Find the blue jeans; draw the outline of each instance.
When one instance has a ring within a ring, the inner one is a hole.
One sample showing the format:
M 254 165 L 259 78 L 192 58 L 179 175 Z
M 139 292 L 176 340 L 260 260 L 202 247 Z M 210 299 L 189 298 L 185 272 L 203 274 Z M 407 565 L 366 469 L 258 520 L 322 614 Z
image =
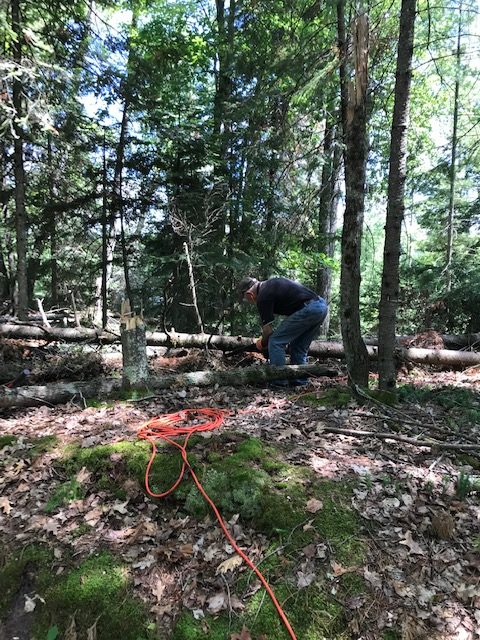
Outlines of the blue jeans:
M 268 343 L 269 359 L 271 366 L 284 366 L 286 362 L 286 348 L 289 344 L 290 358 L 290 364 L 301 365 L 307 363 L 307 355 L 311 343 L 318 335 L 322 324 L 327 314 L 328 306 L 322 298 L 308 303 L 298 311 L 287 317 L 271 335 Z M 299 379 L 299 383 L 307 383 L 306 379 Z

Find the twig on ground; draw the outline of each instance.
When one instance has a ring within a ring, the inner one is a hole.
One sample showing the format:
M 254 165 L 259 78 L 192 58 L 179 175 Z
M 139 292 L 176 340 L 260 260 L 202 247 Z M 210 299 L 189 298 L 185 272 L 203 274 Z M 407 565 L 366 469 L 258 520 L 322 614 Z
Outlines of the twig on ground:
M 480 445 L 460 443 L 451 443 L 441 442 L 437 440 L 433 441 L 423 441 L 408 437 L 384 432 L 364 431 L 347 429 L 343 429 L 332 427 L 326 427 L 321 433 L 334 433 L 356 437 L 374 437 L 382 439 L 389 439 L 407 443 L 419 447 L 425 447 L 442 449 L 461 450 L 465 450 L 473 452 L 478 451 L 480 452 Z

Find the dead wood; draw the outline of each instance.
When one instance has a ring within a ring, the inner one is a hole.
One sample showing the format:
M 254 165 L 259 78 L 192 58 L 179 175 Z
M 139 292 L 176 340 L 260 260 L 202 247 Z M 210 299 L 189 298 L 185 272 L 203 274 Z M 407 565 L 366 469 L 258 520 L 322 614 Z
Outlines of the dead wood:
M 307 376 L 323 376 L 334 377 L 339 374 L 336 370 L 317 365 L 304 365 L 280 367 L 257 366 L 231 371 L 200 371 L 157 377 L 149 377 L 145 389 L 153 391 L 164 389 L 179 389 L 195 386 L 241 386 L 251 384 L 257 384 L 280 379 L 290 380 Z M 7 408 L 33 406 L 45 404 L 52 405 L 93 398 L 106 399 L 118 394 L 122 388 L 122 379 L 113 379 L 97 378 L 86 382 L 56 383 L 43 386 L 28 386 L 15 389 L 0 388 L 0 408 Z
M 120 336 L 114 333 L 92 329 L 56 328 L 49 329 L 33 325 L 5 323 L 0 325 L 0 337 L 9 338 L 40 339 L 52 341 L 87 342 L 106 344 L 116 343 L 120 342 Z M 147 345 L 152 346 L 192 347 L 202 348 L 207 347 L 224 351 L 232 351 L 239 347 L 248 347 L 252 342 L 251 337 L 198 334 L 151 332 L 147 332 L 146 337 Z M 419 364 L 436 365 L 457 368 L 467 367 L 480 364 L 480 353 L 464 351 L 454 351 L 447 349 L 405 348 L 398 347 L 395 352 L 399 361 L 411 362 Z M 344 359 L 344 350 L 341 342 L 323 341 L 314 341 L 311 346 L 309 354 L 320 359 L 333 358 Z M 371 360 L 377 360 L 378 349 L 375 345 L 369 345 L 366 349 Z
M 388 439 L 407 443 L 419 447 L 428 447 L 432 449 L 464 451 L 480 452 L 480 445 L 476 444 L 456 443 L 451 443 L 435 440 L 420 440 L 416 438 L 385 432 L 366 431 L 360 430 L 344 429 L 332 427 L 321 428 L 322 433 L 333 433 L 356 437 L 373 437 L 385 440 Z

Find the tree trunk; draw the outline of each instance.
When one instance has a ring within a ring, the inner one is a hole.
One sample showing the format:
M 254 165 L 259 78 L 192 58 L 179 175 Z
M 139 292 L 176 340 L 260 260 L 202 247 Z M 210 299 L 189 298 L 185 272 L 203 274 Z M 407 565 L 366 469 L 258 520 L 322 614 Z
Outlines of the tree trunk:
M 344 0 L 337 0 L 338 43 L 341 59 L 340 68 L 342 125 L 345 142 L 344 156 L 346 200 L 342 235 L 340 297 L 341 330 L 345 349 L 348 372 L 352 383 L 365 388 L 368 384 L 369 367 L 367 351 L 361 336 L 359 305 L 361 276 L 360 270 L 361 243 L 364 214 L 364 204 L 367 152 L 367 117 L 366 98 L 368 79 L 368 23 L 366 15 L 358 15 L 354 23 L 354 36 L 353 47 L 355 58 L 355 78 L 347 86 L 345 21 L 344 14 Z
M 406 173 L 408 112 L 411 78 L 411 66 L 413 51 L 415 12 L 416 0 L 402 0 L 398 46 L 395 91 L 394 108 L 391 137 L 387 214 L 386 221 L 380 308 L 379 313 L 379 389 L 393 391 L 396 385 L 396 369 L 394 356 L 396 316 L 399 296 L 399 264 L 401 231 L 404 215 L 404 196 Z
M 112 333 L 97 331 L 93 329 L 53 328 L 49 329 L 31 325 L 7 324 L 0 324 L 0 337 L 5 338 L 30 339 L 79 343 L 118 344 L 121 336 Z M 252 338 L 220 335 L 175 333 L 169 334 L 161 332 L 146 332 L 146 345 L 153 346 L 200 348 L 208 347 L 224 351 L 232 351 L 243 346 L 247 350 L 255 351 Z M 480 353 L 442 349 L 404 348 L 399 347 L 395 351 L 395 356 L 401 361 L 408 361 L 421 364 L 431 364 L 443 366 L 459 367 L 474 366 L 480 363 Z M 309 355 L 318 358 L 346 358 L 343 344 L 339 342 L 323 341 L 313 341 L 309 350 Z M 367 357 L 371 360 L 376 360 L 378 355 L 378 349 L 375 345 L 366 347 Z
M 153 391 L 164 389 L 189 387 L 194 386 L 240 386 L 263 383 L 274 380 L 292 380 L 306 375 L 335 377 L 339 372 L 317 365 L 297 365 L 284 367 L 258 366 L 230 371 L 199 371 L 147 379 L 148 388 Z M 118 379 L 108 379 L 98 378 L 87 382 L 56 383 L 45 386 L 30 386 L 13 389 L 0 388 L 0 408 L 35 406 L 43 404 L 57 404 L 69 402 L 75 399 L 82 401 L 89 398 L 97 397 L 105 399 L 119 393 L 122 388 L 122 381 Z
M 58 272 L 57 249 L 57 225 L 55 203 L 55 176 L 52 149 L 52 135 L 48 132 L 47 143 L 48 184 L 50 219 L 49 223 L 50 231 L 50 288 L 51 292 L 50 297 L 52 306 L 58 306 Z
M 27 258 L 27 219 L 25 201 L 25 177 L 23 147 L 23 133 L 20 122 L 23 115 L 22 102 L 22 84 L 19 76 L 22 62 L 22 51 L 23 33 L 21 24 L 20 5 L 20 0 L 11 0 L 12 29 L 16 36 L 13 42 L 13 57 L 16 64 L 18 73 L 13 82 L 13 104 L 15 113 L 13 125 L 15 135 L 14 144 L 15 207 L 16 229 L 16 248 L 17 256 L 16 279 L 17 287 L 15 304 L 17 316 L 21 319 L 26 319 L 28 311 Z
M 104 129 L 103 135 L 102 158 L 102 259 L 101 282 L 101 325 L 104 330 L 107 325 L 107 298 L 108 276 L 108 243 L 107 210 L 107 174 L 106 151 L 106 138 Z M 111 259 L 113 260 L 113 255 Z
M 318 216 L 318 251 L 333 260 L 335 247 L 334 238 L 336 230 L 338 203 L 338 180 L 341 160 L 340 145 L 335 144 L 336 130 L 330 116 L 326 116 L 325 137 L 323 153 L 324 158 Z M 322 265 L 318 267 L 316 276 L 317 284 L 316 290 L 330 305 L 331 299 L 332 277 L 332 270 L 330 266 Z M 321 329 L 321 336 L 328 336 L 330 312 L 328 312 Z
M 120 238 L 125 285 L 126 296 L 130 303 L 131 309 L 134 310 L 130 281 L 128 262 L 128 255 L 126 243 L 123 194 L 123 171 L 125 160 L 125 150 L 127 142 L 128 127 L 129 121 L 129 111 L 131 100 L 131 95 L 130 84 L 133 80 L 129 71 L 126 78 L 122 83 L 120 89 L 120 96 L 123 100 L 123 107 L 119 138 L 117 146 L 114 174 L 112 201 L 112 216 L 114 220 L 118 216 L 120 227 Z M 132 13 L 131 25 L 130 27 L 131 33 L 136 28 L 137 22 L 137 11 L 134 5 Z M 131 61 L 131 38 L 129 38 L 128 47 L 128 51 L 127 70 L 129 70 Z
M 462 4 L 460 3 L 458 22 L 456 56 L 456 72 L 454 94 L 453 125 L 452 137 L 451 158 L 449 176 L 450 183 L 449 196 L 449 203 L 447 225 L 447 245 L 445 271 L 446 277 L 446 292 L 450 293 L 452 284 L 452 266 L 453 248 L 455 205 L 456 165 L 458 137 L 459 90 L 460 86 L 461 41 L 462 9 Z
M 145 387 L 149 375 L 148 370 L 148 364 L 146 350 L 146 338 L 145 325 L 142 318 L 136 315 L 131 309 L 129 301 L 125 301 L 122 306 L 121 327 L 121 335 L 123 362 L 123 386 L 126 388 L 141 388 Z

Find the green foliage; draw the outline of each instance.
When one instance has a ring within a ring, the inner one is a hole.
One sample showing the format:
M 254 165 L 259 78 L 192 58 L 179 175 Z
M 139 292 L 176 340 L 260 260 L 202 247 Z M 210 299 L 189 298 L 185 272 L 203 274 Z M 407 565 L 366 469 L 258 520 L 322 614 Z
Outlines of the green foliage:
M 0 436 L 0 449 L 4 447 L 10 446 L 16 442 L 16 437 L 11 435 L 4 435 Z
M 462 470 L 459 474 L 456 481 L 455 487 L 455 491 L 456 497 L 460 500 L 464 500 L 471 492 L 480 490 L 480 482 L 478 478 L 473 478 L 470 473 L 467 473 Z
M 469 422 L 480 423 L 480 394 L 476 391 L 464 388 L 444 386 L 435 388 L 425 387 L 420 387 L 413 385 L 401 385 L 398 391 L 400 399 L 421 404 L 430 401 L 445 408 L 453 416 L 460 422 Z

